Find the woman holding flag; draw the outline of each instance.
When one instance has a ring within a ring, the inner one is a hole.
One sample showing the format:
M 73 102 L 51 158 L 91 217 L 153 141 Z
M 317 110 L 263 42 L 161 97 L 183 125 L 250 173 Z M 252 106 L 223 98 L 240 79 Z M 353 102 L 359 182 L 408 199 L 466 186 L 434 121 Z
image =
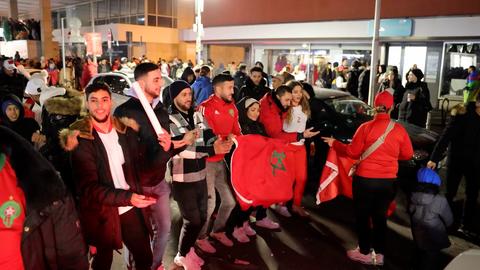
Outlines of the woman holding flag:
M 413 154 L 413 149 L 409 136 L 404 128 L 390 119 L 390 115 L 394 102 L 392 94 L 386 90 L 376 96 L 374 103 L 376 113 L 374 119 L 361 125 L 357 130 L 350 144 L 344 144 L 332 138 L 323 138 L 326 143 L 341 155 L 357 160 L 350 171 L 353 176 L 353 196 L 356 219 L 356 228 L 359 246 L 355 249 L 347 251 L 347 256 L 351 259 L 366 264 L 383 265 L 386 240 L 387 223 L 386 222 L 387 210 L 391 202 L 395 198 L 398 167 L 398 160 L 409 160 Z

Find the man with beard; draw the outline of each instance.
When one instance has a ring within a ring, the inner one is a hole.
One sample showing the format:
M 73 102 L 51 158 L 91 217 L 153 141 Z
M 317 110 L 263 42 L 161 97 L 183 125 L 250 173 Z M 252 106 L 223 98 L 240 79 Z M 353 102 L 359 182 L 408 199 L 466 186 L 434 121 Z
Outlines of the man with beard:
M 103 84 L 92 84 L 85 89 L 86 103 L 89 115 L 71 125 L 69 130 L 62 130 L 62 138 L 66 150 L 71 150 L 72 174 L 78 190 L 80 219 L 85 237 L 91 253 L 95 254 L 92 265 L 92 269 L 110 269 L 113 258 L 113 251 L 122 248 L 122 241 L 127 246 L 134 258 L 136 269 L 150 270 L 152 262 L 152 253 L 150 248 L 148 223 L 144 212 L 139 209 L 147 207 L 157 202 L 154 198 L 141 195 L 137 170 L 139 147 L 136 134 L 133 129 L 126 126 L 126 121 L 110 117 L 112 104 L 111 93 L 108 86 Z M 159 136 L 159 140 L 162 145 L 170 145 L 169 135 Z
M 221 197 L 221 202 L 210 236 L 214 238 L 224 245 L 229 247 L 233 246 L 233 242 L 228 238 L 225 232 L 225 226 L 228 218 L 236 203 L 230 186 L 227 180 L 227 170 L 224 158 L 224 154 L 220 154 L 207 158 L 206 166 L 207 172 L 206 178 L 208 195 L 207 214 L 207 220 L 201 231 L 197 244 L 204 252 L 213 253 L 217 250 L 209 243 L 207 236 L 207 230 L 210 218 L 215 208 L 215 188 Z M 234 78 L 230 75 L 220 74 L 215 76 L 212 82 L 214 90 L 214 94 L 200 105 L 198 109 L 206 119 L 214 134 L 223 140 L 230 142 L 234 136 L 240 135 L 240 127 L 238 121 L 238 112 L 233 101 L 234 85 Z
M 175 264 L 189 270 L 199 269 L 203 262 L 203 260 L 197 256 L 193 247 L 200 231 L 206 219 L 207 209 L 206 157 L 218 154 L 224 154 L 229 152 L 232 146 L 231 142 L 224 141 L 220 139 L 216 139 L 215 135 L 199 112 L 195 112 L 192 106 L 193 92 L 186 81 L 179 80 L 172 83 L 169 88 L 169 94 L 173 102 L 169 109 L 172 135 L 177 136 L 183 135 L 186 131 L 193 130 L 198 134 L 195 143 L 187 148 L 182 152 L 172 158 L 171 163 L 173 197 L 177 201 L 181 215 L 183 219 L 183 224 L 179 240 L 178 252 L 174 260 Z
M 238 100 L 240 100 L 245 97 L 253 98 L 259 100 L 267 93 L 271 90 L 266 86 L 266 81 L 263 76 L 263 72 L 262 68 L 256 66 L 250 69 L 250 73 L 245 82 L 245 84 L 240 90 Z
M 139 131 L 140 143 L 146 147 L 145 155 L 139 165 L 139 171 L 142 187 L 144 194 L 156 198 L 157 202 L 150 207 L 153 221 L 155 227 L 153 241 L 153 258 L 152 270 L 163 269 L 162 260 L 166 246 L 170 231 L 171 222 L 170 217 L 170 186 L 164 180 L 167 163 L 170 158 L 183 150 L 184 140 L 171 141 L 168 112 L 164 106 L 160 101 L 160 94 L 163 83 L 162 75 L 158 66 L 152 63 L 144 63 L 137 65 L 134 71 L 134 75 L 136 82 L 150 104 L 163 129 L 163 135 L 157 135 L 145 112 L 140 101 L 135 95 L 133 89 L 130 89 L 132 96 L 129 100 L 118 107 L 115 111 L 115 116 L 119 118 L 127 117 L 133 119 L 139 126 Z M 185 141 L 191 141 L 192 131 L 185 134 L 191 134 L 184 137 Z M 157 138 L 161 138 L 160 145 Z
M 313 132 L 312 128 L 306 129 L 303 133 L 287 132 L 283 131 L 283 124 L 292 99 L 292 89 L 285 85 L 282 85 L 274 91 L 273 90 L 260 100 L 261 111 L 259 121 L 264 125 L 268 136 L 274 138 L 281 139 L 289 143 L 299 141 L 303 139 L 312 137 L 318 134 L 318 132 Z

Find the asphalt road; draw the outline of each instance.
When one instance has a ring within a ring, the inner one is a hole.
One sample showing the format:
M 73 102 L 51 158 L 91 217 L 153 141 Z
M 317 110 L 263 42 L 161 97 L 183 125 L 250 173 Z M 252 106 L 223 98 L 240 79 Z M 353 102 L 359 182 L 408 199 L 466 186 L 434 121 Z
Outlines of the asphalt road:
M 204 254 L 198 251 L 199 255 L 205 259 L 206 263 L 202 268 L 210 270 L 261 269 L 269 270 L 332 269 L 375 269 L 381 267 L 367 266 L 349 260 L 346 255 L 346 250 L 355 248 L 357 241 L 354 226 L 353 204 L 351 200 L 341 197 L 317 206 L 314 200 L 315 183 L 310 183 L 310 187 L 304 198 L 304 204 L 311 215 L 309 219 L 304 219 L 297 217 L 285 218 L 269 210 L 268 214 L 270 218 L 280 223 L 282 230 L 275 231 L 259 228 L 253 225 L 251 226 L 257 230 L 257 236 L 251 238 L 251 242 L 243 244 L 236 241 L 234 247 L 228 248 L 217 242 L 212 242 L 217 249 L 217 253 L 212 255 Z M 408 214 L 405 210 L 406 200 L 404 193 L 400 190 L 397 194 L 397 209 L 388 222 L 387 249 L 385 253 L 385 264 L 381 269 L 410 269 L 412 254 L 414 247 L 411 234 Z M 173 259 L 177 252 L 178 238 L 181 224 L 181 220 L 176 202 L 172 200 L 172 230 L 164 260 L 167 269 L 183 269 L 174 265 Z M 449 261 L 462 252 L 471 248 L 480 248 L 472 242 L 452 235 L 450 238 L 452 243 L 451 247 L 442 251 L 441 260 L 442 269 Z M 117 254 L 112 269 L 122 269 L 123 260 Z M 250 262 L 250 265 L 239 265 L 234 263 L 236 258 Z M 461 199 L 464 195 L 461 187 L 459 198 Z

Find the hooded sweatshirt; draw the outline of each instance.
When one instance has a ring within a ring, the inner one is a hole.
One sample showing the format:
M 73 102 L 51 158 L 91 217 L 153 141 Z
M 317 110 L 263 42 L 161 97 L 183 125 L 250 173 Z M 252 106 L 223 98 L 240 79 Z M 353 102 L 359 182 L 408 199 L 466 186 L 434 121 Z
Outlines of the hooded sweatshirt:
M 22 104 L 18 98 L 14 95 L 9 95 L 2 99 L 0 107 L 3 108 L 0 115 L 1 121 L 0 119 L 0 124 L 11 129 L 24 138 L 31 143 L 32 134 L 39 130 L 40 130 L 40 126 L 34 119 L 30 118 L 25 118 L 24 115 L 25 115 L 24 108 Z M 17 120 L 13 122 L 7 117 L 6 113 L 6 109 L 8 104 L 12 104 L 19 108 L 19 116 Z

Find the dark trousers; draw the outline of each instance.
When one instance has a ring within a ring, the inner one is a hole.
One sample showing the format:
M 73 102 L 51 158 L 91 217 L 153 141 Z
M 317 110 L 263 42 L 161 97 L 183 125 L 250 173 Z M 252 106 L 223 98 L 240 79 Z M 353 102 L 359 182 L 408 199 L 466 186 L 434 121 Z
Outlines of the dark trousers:
M 478 170 L 474 165 L 466 164 L 464 163 L 460 164 L 456 162 L 450 162 L 447 172 L 447 183 L 446 198 L 449 203 L 451 208 L 454 209 L 453 202 L 458 190 L 459 185 L 463 176 L 465 176 L 466 185 L 465 190 L 466 198 L 464 206 L 462 220 L 462 224 L 468 227 L 472 227 L 473 220 L 476 214 L 477 201 L 480 188 L 480 174 L 476 171 Z
M 206 221 L 207 209 L 207 202 L 208 198 L 207 185 L 205 180 L 189 183 L 173 182 L 173 196 L 177 203 L 183 219 L 183 224 L 179 239 L 179 252 L 181 256 L 185 256 L 194 245 L 199 234 Z
M 241 227 L 245 221 L 249 221 L 249 218 L 253 211 L 256 211 L 256 219 L 257 221 L 261 220 L 266 217 L 267 217 L 267 210 L 264 206 L 250 207 L 250 208 L 246 210 L 242 210 L 238 203 L 233 210 L 227 222 L 226 228 L 226 232 L 230 234 L 232 233 L 234 228 L 237 227 Z
M 424 250 L 417 247 L 413 256 L 413 269 L 416 270 L 437 270 L 442 268 L 439 266 L 440 252 L 439 250 Z
M 368 254 L 372 248 L 378 253 L 384 253 L 385 249 L 387 225 L 387 210 L 396 193 L 395 179 L 370 179 L 357 176 L 353 177 L 353 197 L 356 220 L 356 228 L 360 250 L 364 254 Z
M 141 270 L 149 270 L 152 264 L 152 251 L 151 251 L 149 234 L 145 224 L 143 216 L 139 208 L 133 208 L 120 216 L 122 239 L 125 244 L 132 255 L 135 262 L 136 269 Z M 97 253 L 94 257 L 92 264 L 92 269 L 97 270 L 110 270 L 113 258 L 113 248 L 97 247 Z

